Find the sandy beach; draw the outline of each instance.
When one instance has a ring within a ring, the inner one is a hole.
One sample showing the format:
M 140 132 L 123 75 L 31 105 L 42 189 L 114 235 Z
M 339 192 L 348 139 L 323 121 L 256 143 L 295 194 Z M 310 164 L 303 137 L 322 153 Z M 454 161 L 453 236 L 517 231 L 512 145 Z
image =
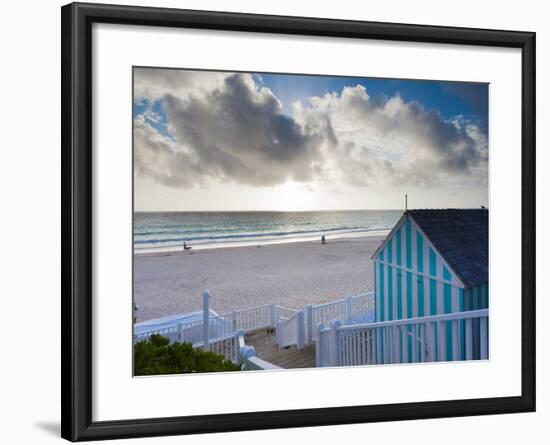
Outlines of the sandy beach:
M 219 312 L 272 303 L 294 308 L 302 308 L 309 303 L 320 303 L 370 291 L 373 287 L 372 263 L 370 257 L 384 237 L 373 236 L 369 237 L 329 240 L 324 246 L 319 242 L 307 242 L 241 247 L 236 247 L 158 254 L 134 255 L 134 291 L 135 301 L 139 309 L 136 314 L 138 322 L 167 315 L 202 309 L 202 294 L 207 288 L 212 295 L 211 308 Z

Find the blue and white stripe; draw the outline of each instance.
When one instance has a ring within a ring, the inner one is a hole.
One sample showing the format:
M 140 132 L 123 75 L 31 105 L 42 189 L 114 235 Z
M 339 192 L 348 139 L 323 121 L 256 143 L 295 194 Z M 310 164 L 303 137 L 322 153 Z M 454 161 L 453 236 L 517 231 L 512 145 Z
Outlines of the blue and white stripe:
M 384 321 L 460 312 L 488 307 L 488 283 L 474 288 L 466 289 L 463 284 L 412 218 L 407 215 L 398 223 L 391 238 L 387 240 L 374 259 L 375 316 L 377 321 Z M 460 332 L 460 357 L 452 357 L 452 347 L 451 322 L 447 322 L 445 327 L 448 357 L 438 357 L 439 360 L 465 359 L 464 346 L 465 328 L 462 320 Z M 407 356 L 401 359 L 407 362 L 412 352 L 411 336 L 407 336 L 409 345 L 403 348 Z M 444 337 L 436 333 L 436 339 Z

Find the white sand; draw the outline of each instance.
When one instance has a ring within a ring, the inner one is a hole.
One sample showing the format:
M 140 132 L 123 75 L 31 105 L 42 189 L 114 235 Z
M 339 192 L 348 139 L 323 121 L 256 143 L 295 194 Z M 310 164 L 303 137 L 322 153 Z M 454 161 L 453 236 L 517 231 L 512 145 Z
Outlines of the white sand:
M 202 294 L 207 288 L 212 295 L 211 308 L 219 312 L 272 303 L 294 308 L 302 308 L 309 304 L 321 303 L 373 290 L 373 277 L 371 256 L 382 240 L 380 236 L 348 239 L 330 240 L 324 246 L 319 242 L 310 242 L 244 247 L 235 247 L 163 254 L 139 255 L 134 256 L 134 296 L 138 306 L 137 319 L 141 321 L 167 315 L 202 309 Z

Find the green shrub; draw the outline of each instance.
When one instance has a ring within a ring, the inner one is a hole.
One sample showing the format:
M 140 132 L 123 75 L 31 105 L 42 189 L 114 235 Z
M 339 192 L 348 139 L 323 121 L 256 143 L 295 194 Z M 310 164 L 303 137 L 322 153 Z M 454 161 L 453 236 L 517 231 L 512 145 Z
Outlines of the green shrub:
M 140 342 L 134 345 L 134 374 L 138 376 L 149 375 L 178 374 L 182 373 L 236 371 L 240 370 L 240 368 L 220 355 L 194 348 L 188 343 L 176 343 L 169 344 L 168 338 L 158 335 L 152 335 L 148 340 Z

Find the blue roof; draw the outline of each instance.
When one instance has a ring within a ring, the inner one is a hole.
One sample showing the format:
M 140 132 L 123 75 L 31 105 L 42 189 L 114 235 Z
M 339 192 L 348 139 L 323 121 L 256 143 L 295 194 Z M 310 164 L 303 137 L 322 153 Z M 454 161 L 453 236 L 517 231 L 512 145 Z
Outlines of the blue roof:
M 488 209 L 430 209 L 408 210 L 405 214 L 410 216 L 418 225 L 454 272 L 467 288 L 479 285 L 488 282 Z

